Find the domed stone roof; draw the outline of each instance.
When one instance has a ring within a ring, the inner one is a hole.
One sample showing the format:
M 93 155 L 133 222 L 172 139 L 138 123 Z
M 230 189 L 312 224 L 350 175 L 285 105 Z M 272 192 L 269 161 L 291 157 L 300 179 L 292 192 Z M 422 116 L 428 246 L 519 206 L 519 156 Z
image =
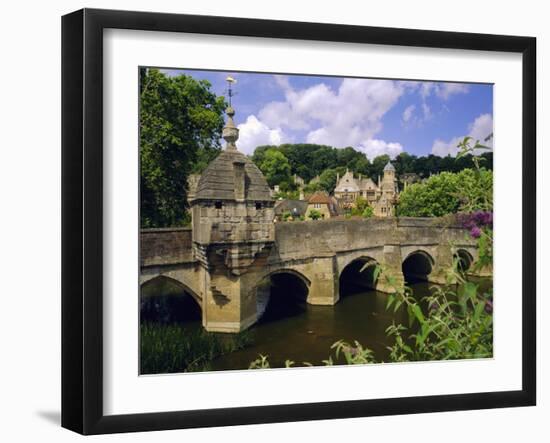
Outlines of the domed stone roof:
M 239 152 L 235 143 L 239 137 L 239 130 L 235 125 L 233 119 L 235 111 L 231 105 L 226 109 L 227 121 L 221 133 L 227 144 L 224 150 L 207 167 L 199 179 L 194 200 L 208 199 L 213 200 L 236 200 L 236 194 L 239 193 L 239 200 L 272 201 L 270 189 L 263 174 L 253 162 L 243 153 Z
M 253 162 L 244 154 L 236 150 L 230 150 L 226 149 L 220 153 L 218 157 L 210 163 L 201 176 L 197 186 L 195 200 L 203 199 L 218 200 L 235 200 L 235 180 L 234 163 L 244 164 L 245 180 L 245 185 L 244 196 L 245 200 L 272 200 L 269 187 L 263 174 Z
M 384 171 L 395 171 L 395 168 L 391 162 L 388 162 L 384 168 Z

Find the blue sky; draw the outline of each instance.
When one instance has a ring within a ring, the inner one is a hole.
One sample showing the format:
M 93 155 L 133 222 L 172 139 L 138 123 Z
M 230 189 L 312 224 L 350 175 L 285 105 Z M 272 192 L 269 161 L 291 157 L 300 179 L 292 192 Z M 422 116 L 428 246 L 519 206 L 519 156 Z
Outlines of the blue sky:
M 293 75 L 166 69 L 165 73 L 172 75 L 186 74 L 198 79 L 207 79 L 212 85 L 212 90 L 218 95 L 225 95 L 227 84 L 224 79 L 229 75 L 237 80 L 234 90 L 237 94 L 233 99 L 233 106 L 236 110 L 235 121 L 241 132 L 237 146 L 243 152 L 250 155 L 256 146 L 264 144 L 297 143 L 307 142 L 331 145 L 340 148 L 351 146 L 367 154 L 370 159 L 377 155 L 388 154 L 393 157 L 403 151 L 417 155 L 457 155 L 456 143 L 467 134 L 480 141 L 493 132 L 493 85 L 481 84 L 436 82 Z

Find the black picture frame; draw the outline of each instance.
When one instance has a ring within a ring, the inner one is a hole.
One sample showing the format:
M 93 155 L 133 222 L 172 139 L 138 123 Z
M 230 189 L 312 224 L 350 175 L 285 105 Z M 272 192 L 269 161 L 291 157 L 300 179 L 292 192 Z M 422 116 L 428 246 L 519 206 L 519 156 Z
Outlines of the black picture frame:
M 536 93 L 536 38 L 525 37 L 386 28 L 158 13 L 83 9 L 64 16 L 62 20 L 62 426 L 83 434 L 92 434 L 265 423 L 493 408 L 536 405 Z M 103 412 L 102 274 L 103 258 L 103 147 L 103 96 L 103 30 L 110 28 L 309 40 L 508 52 L 522 54 L 523 83 L 522 112 L 523 259 L 522 267 L 522 390 L 476 393 L 298 404 L 290 404 L 106 416 Z

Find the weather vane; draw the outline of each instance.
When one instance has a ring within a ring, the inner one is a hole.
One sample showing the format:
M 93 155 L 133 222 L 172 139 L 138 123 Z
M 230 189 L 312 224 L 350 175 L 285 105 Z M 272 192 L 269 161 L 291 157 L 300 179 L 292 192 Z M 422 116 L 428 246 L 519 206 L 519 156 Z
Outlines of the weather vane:
M 232 102 L 232 97 L 237 94 L 232 89 L 232 84 L 236 84 L 237 82 L 237 80 L 230 76 L 227 76 L 226 80 L 228 84 L 227 92 L 229 99 L 229 105 L 231 108 Z

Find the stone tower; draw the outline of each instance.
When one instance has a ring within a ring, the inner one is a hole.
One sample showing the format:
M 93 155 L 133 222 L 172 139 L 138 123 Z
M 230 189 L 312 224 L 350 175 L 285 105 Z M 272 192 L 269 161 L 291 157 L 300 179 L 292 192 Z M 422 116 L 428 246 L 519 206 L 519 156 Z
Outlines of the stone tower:
M 383 177 L 381 187 L 382 193 L 388 196 L 394 197 L 397 193 L 397 183 L 396 172 L 395 168 L 391 162 L 388 162 L 384 168 L 383 173 Z
M 191 201 L 193 247 L 194 253 L 200 264 L 201 281 L 203 302 L 203 325 L 208 331 L 229 332 L 238 332 L 256 321 L 256 305 L 255 294 L 249 291 L 256 286 L 258 275 L 273 245 L 275 233 L 274 216 L 274 202 L 271 197 L 269 187 L 262 173 L 250 159 L 238 150 L 236 144 L 239 132 L 233 121 L 235 111 L 230 105 L 226 111 L 228 118 L 222 133 L 227 145 L 219 156 L 208 165 L 198 181 L 194 197 Z
M 383 173 L 383 177 L 381 183 L 379 178 L 379 196 L 374 208 L 374 212 L 376 216 L 384 217 L 393 216 L 395 215 L 395 205 L 397 200 L 398 190 L 396 172 L 395 168 L 391 162 L 388 162 L 384 168 Z

